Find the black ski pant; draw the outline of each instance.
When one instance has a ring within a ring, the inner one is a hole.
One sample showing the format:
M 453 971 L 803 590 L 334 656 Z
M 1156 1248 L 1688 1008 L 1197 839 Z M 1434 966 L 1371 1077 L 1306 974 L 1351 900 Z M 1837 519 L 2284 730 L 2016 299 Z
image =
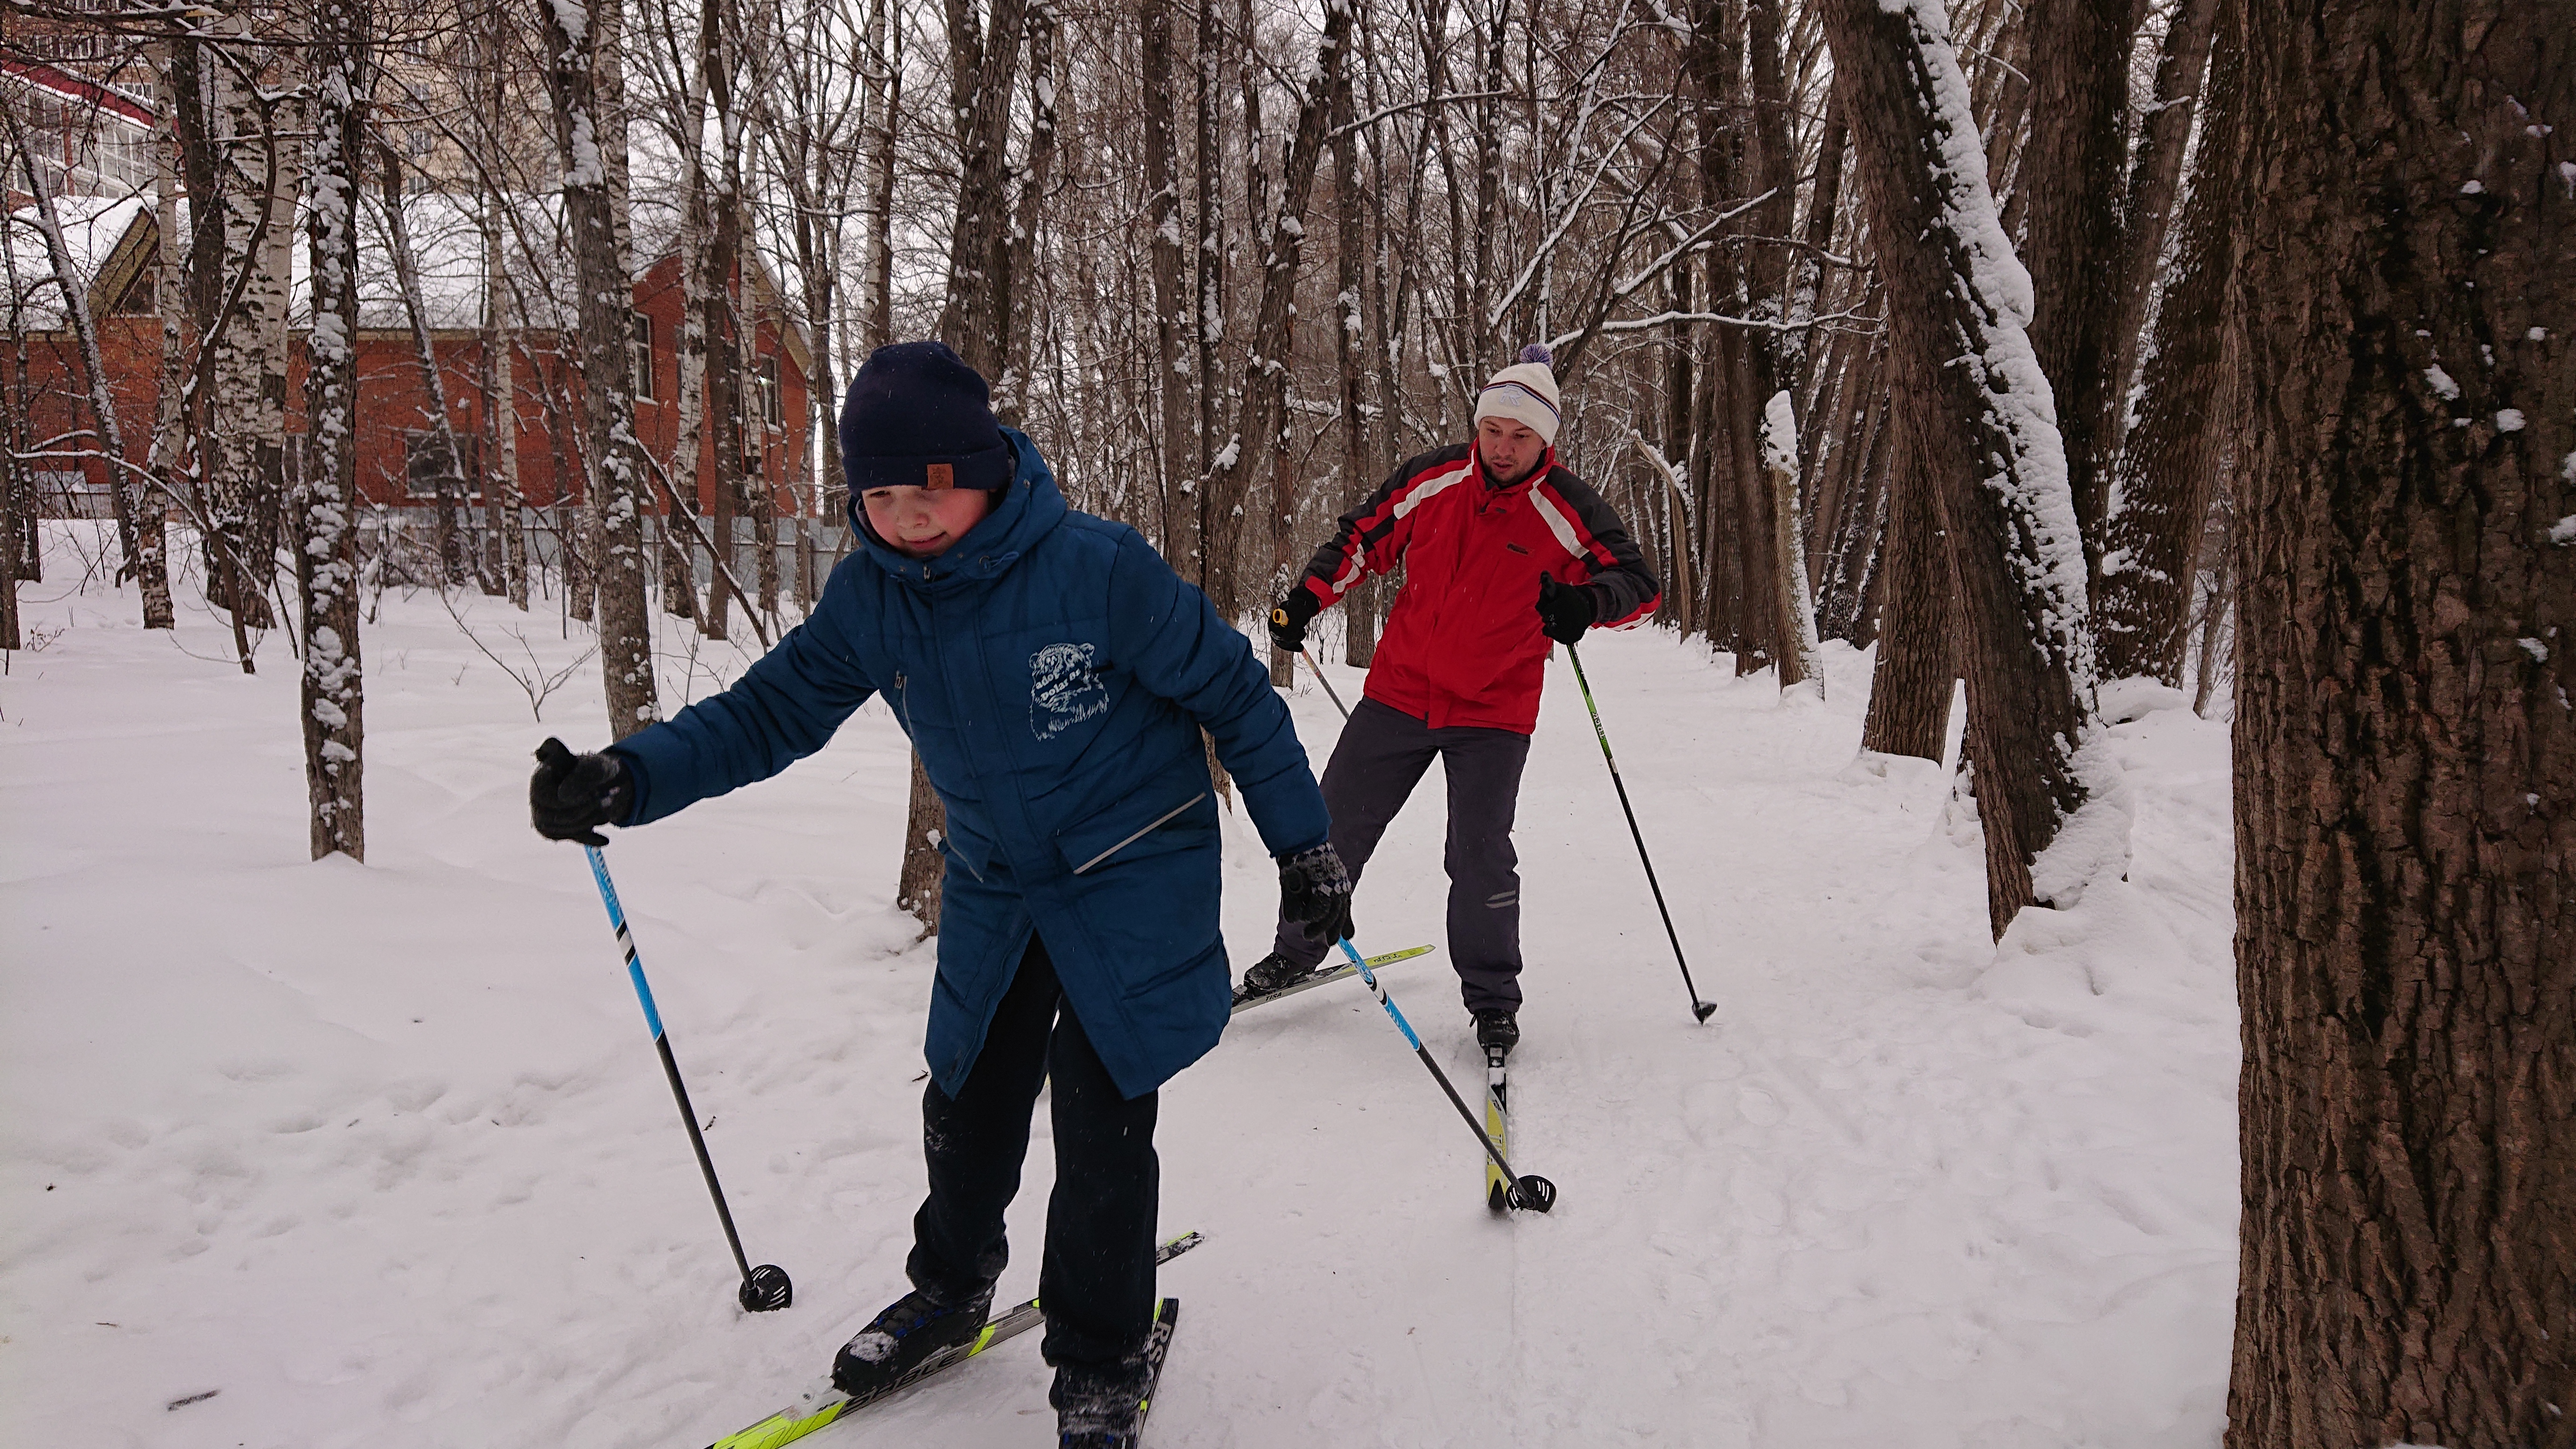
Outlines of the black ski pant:
M 1034 934 L 960 1094 L 952 1098 L 933 1080 L 923 1095 L 924 1145 L 930 1191 L 915 1218 L 915 1244 L 906 1267 L 913 1286 L 938 1297 L 960 1297 L 994 1284 L 1008 1262 L 1003 1213 L 1019 1187 L 1037 1094 L 1052 1080 L 1051 1116 L 1058 1172 L 1049 1203 L 1039 1289 L 1047 1324 L 1041 1353 L 1053 1365 L 1103 1369 L 1141 1348 L 1149 1333 L 1154 1303 L 1159 1164 L 1153 1141 L 1159 1093 L 1123 1098 L 1061 993 L 1050 957 Z
M 1511 839 L 1519 785 L 1531 740 L 1525 735 L 1497 728 L 1430 728 L 1425 721 L 1365 696 L 1350 714 L 1323 775 L 1321 789 L 1331 819 L 1330 841 L 1356 883 L 1382 836 L 1436 756 L 1442 763 L 1447 788 L 1448 824 L 1444 861 L 1450 884 L 1447 907 L 1448 942 L 1466 1008 L 1518 1010 L 1521 1004 L 1520 897 L 1516 853 Z M 1309 938 L 1301 925 L 1281 919 L 1273 950 L 1290 961 L 1312 967 L 1332 948 Z

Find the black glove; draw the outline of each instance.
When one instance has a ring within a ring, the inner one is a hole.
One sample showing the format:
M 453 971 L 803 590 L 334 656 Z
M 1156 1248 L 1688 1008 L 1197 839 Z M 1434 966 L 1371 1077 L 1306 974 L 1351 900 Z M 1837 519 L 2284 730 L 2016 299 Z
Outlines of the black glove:
M 1275 606 L 1269 617 L 1269 633 L 1274 644 L 1283 652 L 1298 653 L 1304 649 L 1306 628 L 1322 606 L 1311 592 L 1301 585 Z
M 602 824 L 622 824 L 634 809 L 635 789 L 633 778 L 622 758 L 613 754 L 574 754 L 559 739 L 550 737 L 538 749 L 530 793 L 533 828 L 548 839 L 577 841 L 594 847 L 609 843 L 595 828 Z
M 1549 574 L 1542 572 L 1536 608 L 1545 634 L 1556 642 L 1570 646 L 1579 643 L 1583 635 L 1599 616 L 1594 586 L 1561 584 Z
M 1280 863 L 1283 917 L 1304 925 L 1307 937 L 1330 943 L 1351 939 L 1355 934 L 1351 911 L 1352 883 L 1340 858 L 1328 842 L 1284 858 Z

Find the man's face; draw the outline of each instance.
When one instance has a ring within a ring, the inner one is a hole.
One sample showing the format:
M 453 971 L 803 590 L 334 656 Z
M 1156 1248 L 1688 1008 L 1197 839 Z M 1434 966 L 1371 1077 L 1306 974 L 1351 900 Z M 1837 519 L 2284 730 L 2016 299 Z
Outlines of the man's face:
M 1544 455 L 1547 445 L 1538 433 L 1515 420 L 1498 416 L 1488 416 L 1477 425 L 1477 448 L 1485 470 L 1497 483 L 1508 484 L 1516 482 L 1530 473 Z
M 862 497 L 869 523 L 880 538 L 906 556 L 919 559 L 935 558 L 952 546 L 988 514 L 993 495 L 982 489 L 952 488 L 934 490 L 917 486 L 891 486 L 867 490 Z

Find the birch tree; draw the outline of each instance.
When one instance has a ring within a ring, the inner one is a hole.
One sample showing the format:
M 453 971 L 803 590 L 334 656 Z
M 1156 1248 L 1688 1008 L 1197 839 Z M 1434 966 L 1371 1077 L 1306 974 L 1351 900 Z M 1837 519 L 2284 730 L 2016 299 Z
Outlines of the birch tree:
M 313 130 L 304 171 L 312 295 L 305 396 L 308 442 L 295 496 L 295 554 L 302 627 L 301 722 L 310 808 L 310 847 L 314 860 L 338 851 L 363 862 L 363 676 L 356 546 L 357 308 L 357 226 L 369 92 L 372 12 L 365 0 L 315 0 L 306 64 Z
M 647 502 L 641 448 L 635 432 L 632 390 L 632 274 L 613 176 L 623 176 L 622 62 L 618 54 L 621 0 L 546 0 L 540 6 L 550 95 L 563 167 L 562 191 L 578 294 L 579 357 L 583 378 L 583 452 L 600 542 L 595 560 L 600 646 L 612 738 L 623 738 L 659 718 L 651 658 L 641 520 Z

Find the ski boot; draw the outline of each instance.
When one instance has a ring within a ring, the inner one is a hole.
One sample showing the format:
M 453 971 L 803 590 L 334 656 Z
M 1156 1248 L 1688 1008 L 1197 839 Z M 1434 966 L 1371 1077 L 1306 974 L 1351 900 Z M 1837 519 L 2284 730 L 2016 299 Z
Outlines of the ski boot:
M 1507 1008 L 1479 1009 L 1471 1013 L 1479 1045 L 1487 1050 L 1490 1060 L 1505 1056 L 1517 1045 L 1520 1038 L 1515 1012 Z
M 1048 1398 L 1059 1414 L 1060 1449 L 1131 1449 L 1139 1443 L 1154 1378 L 1153 1363 L 1140 1351 L 1103 1368 L 1059 1366 Z
M 1242 981 L 1236 988 L 1233 999 L 1236 1004 L 1277 991 L 1294 984 L 1318 968 L 1300 965 L 1275 952 L 1248 968 Z
M 837 1353 L 832 1374 L 834 1385 L 856 1399 L 887 1391 L 941 1349 L 972 1340 L 984 1327 L 991 1307 L 992 1291 L 990 1285 L 962 1299 L 951 1300 L 915 1290 L 882 1311 Z

